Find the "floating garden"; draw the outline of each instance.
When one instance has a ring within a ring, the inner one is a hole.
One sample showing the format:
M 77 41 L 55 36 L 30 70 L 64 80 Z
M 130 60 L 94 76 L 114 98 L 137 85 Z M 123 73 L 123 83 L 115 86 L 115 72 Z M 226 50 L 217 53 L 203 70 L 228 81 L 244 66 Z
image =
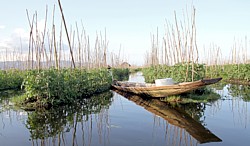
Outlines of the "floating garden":
M 25 71 L 15 70 L 1 71 L 0 78 L 1 86 L 1 90 L 7 94 L 6 90 L 13 89 L 17 90 L 23 93 L 13 97 L 11 100 L 17 105 L 30 110 L 37 108 L 47 108 L 56 107 L 60 105 L 70 104 L 75 102 L 77 100 L 87 98 L 96 94 L 109 90 L 112 82 L 112 76 L 109 69 L 89 69 L 91 70 L 83 69 L 61 69 L 49 68 L 51 69 L 35 70 L 29 70 Z M 115 79 L 128 79 L 129 69 L 115 69 L 115 68 L 110 71 L 112 71 Z
M 250 83 L 250 64 L 227 64 L 225 65 L 208 66 L 205 74 L 209 77 L 219 76 L 223 77 L 223 79 L 230 83 L 243 84 L 249 85 Z
M 152 83 L 156 80 L 155 79 L 165 78 L 167 77 L 169 78 L 173 78 L 174 81 L 179 82 L 184 82 L 195 81 L 201 79 L 205 77 L 205 68 L 203 64 L 197 64 L 185 63 L 181 64 L 182 63 L 171 66 L 163 65 L 151 66 L 147 68 L 143 68 L 142 71 L 146 82 Z

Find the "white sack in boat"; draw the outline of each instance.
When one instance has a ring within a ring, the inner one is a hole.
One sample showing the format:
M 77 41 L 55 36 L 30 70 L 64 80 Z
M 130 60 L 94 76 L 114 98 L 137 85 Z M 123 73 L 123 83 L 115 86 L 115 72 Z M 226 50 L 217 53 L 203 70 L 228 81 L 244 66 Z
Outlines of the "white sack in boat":
M 175 84 L 175 83 L 172 78 L 165 78 L 163 79 L 156 79 L 155 81 L 155 85 L 158 86 L 171 85 Z

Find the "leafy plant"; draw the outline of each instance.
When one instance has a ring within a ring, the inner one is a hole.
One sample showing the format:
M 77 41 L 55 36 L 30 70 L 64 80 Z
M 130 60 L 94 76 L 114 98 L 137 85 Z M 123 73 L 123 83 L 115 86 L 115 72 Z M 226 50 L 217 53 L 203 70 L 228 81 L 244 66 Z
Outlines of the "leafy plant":
M 220 76 L 224 78 L 222 79 L 229 80 L 238 80 L 248 82 L 250 81 L 250 64 L 227 64 L 227 65 L 209 66 L 207 68 L 206 76 L 211 77 L 212 77 L 216 74 L 218 76 Z
M 129 76 L 129 72 L 130 73 L 128 68 L 112 68 L 111 72 L 112 70 L 113 79 L 116 80 L 123 81 L 124 80 L 128 80 Z
M 20 89 L 23 79 L 25 75 L 25 71 L 24 71 L 13 69 L 9 70 L 0 70 L 0 91 L 12 89 Z
M 63 104 L 67 104 L 71 103 L 75 101 L 75 99 L 81 98 L 88 97 L 94 94 L 102 92 L 109 89 L 112 81 L 111 76 L 106 69 L 101 69 L 90 70 L 78 69 L 63 69 L 59 70 L 52 68 L 51 69 L 41 70 L 32 70 L 28 71 L 27 75 L 23 82 L 22 87 L 25 91 L 26 99 L 22 103 L 23 105 L 34 102 L 38 103 L 34 106 L 40 106 L 44 107 L 57 106 Z
M 173 66 L 162 65 L 152 66 L 148 68 L 143 68 L 142 71 L 145 78 L 145 81 L 148 82 L 152 83 L 156 80 L 154 79 L 167 78 L 172 78 L 177 82 L 182 82 L 202 79 L 203 78 L 205 77 L 205 69 L 203 64 L 194 64 L 193 67 L 191 63 L 184 63 L 182 64 L 177 64 Z

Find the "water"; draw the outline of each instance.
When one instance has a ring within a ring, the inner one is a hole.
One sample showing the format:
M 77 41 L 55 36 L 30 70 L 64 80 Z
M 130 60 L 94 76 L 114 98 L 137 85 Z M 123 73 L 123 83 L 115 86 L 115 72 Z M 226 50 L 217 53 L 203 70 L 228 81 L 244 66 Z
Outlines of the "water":
M 115 92 L 107 92 L 72 106 L 63 107 L 46 111 L 31 111 L 27 112 L 14 107 L 7 98 L 1 97 L 0 106 L 0 146 L 14 146 L 18 145 L 23 146 L 84 146 L 142 146 L 157 146 L 180 145 L 229 146 L 231 145 L 248 146 L 250 142 L 250 111 L 248 87 L 227 85 L 222 88 L 218 88 L 217 92 L 221 95 L 221 99 L 209 104 L 193 104 L 182 106 L 175 106 L 165 105 L 158 101 L 152 100 L 144 100 L 136 96 L 121 95 Z M 140 73 L 129 77 L 131 81 L 145 82 Z M 219 139 L 223 141 L 216 142 Z

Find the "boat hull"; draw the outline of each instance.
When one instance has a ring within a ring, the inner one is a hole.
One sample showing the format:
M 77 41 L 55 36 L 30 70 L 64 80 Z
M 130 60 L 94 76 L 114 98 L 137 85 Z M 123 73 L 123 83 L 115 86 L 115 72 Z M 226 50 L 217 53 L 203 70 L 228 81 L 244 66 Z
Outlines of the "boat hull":
M 115 89 L 125 92 L 127 92 L 139 95 L 153 97 L 157 98 L 161 97 L 165 97 L 173 95 L 178 95 L 184 93 L 201 88 L 208 85 L 214 84 L 220 81 L 223 78 L 215 78 L 211 79 L 205 79 L 192 82 L 185 82 L 173 85 L 157 86 L 153 85 L 155 84 L 148 85 L 150 84 L 139 84 L 128 82 L 123 82 L 117 81 L 112 84 L 112 87 Z

